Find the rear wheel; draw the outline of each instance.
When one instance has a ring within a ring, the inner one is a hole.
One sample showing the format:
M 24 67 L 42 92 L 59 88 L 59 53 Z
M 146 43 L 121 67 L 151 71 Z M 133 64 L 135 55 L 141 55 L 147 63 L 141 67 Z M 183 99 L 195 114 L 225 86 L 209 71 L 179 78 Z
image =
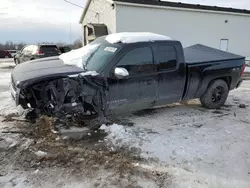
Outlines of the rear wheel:
M 10 57 L 6 55 L 5 58 L 9 58 Z
M 201 96 L 200 100 L 203 106 L 210 109 L 217 109 L 224 105 L 226 101 L 228 96 L 229 90 L 227 83 L 223 80 L 219 79 L 219 80 L 212 81 L 209 85 L 205 93 Z

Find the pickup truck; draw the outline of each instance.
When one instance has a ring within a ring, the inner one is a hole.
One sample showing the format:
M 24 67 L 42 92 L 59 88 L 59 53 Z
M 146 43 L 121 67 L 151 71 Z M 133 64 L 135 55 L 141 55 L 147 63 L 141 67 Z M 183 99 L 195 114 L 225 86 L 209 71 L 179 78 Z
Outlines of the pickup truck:
M 228 96 L 229 91 L 239 87 L 242 82 L 242 77 L 245 66 L 245 57 L 222 51 L 199 44 L 183 49 L 182 44 L 178 41 L 173 40 L 167 37 L 155 34 L 145 33 L 118 33 L 99 38 L 81 49 L 72 51 L 57 57 L 44 58 L 27 62 L 16 66 L 12 73 L 11 93 L 17 105 L 21 105 L 24 109 L 31 108 L 35 110 L 37 114 L 45 114 L 61 118 L 70 115 L 78 114 L 82 116 L 96 114 L 100 119 L 100 123 L 104 123 L 109 115 L 161 106 L 166 104 L 183 101 L 196 98 L 200 98 L 201 104 L 205 107 L 211 109 L 216 109 L 223 106 Z

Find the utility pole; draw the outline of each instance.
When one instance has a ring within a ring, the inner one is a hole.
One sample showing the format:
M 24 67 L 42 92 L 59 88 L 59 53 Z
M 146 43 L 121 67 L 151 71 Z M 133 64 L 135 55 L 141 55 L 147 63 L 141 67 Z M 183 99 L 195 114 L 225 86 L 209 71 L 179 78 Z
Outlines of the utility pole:
M 69 34 L 70 44 L 72 44 L 72 34 L 71 21 L 70 24 L 70 33 Z

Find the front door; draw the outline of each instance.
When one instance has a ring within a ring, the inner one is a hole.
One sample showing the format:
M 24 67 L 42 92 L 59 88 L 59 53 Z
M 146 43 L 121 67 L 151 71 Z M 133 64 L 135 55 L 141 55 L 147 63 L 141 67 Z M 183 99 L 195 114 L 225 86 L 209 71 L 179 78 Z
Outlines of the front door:
M 120 113 L 138 110 L 148 108 L 153 106 L 156 99 L 157 87 L 157 74 L 155 68 L 153 57 L 152 48 L 147 46 L 143 46 L 130 49 L 118 62 L 115 66 L 111 71 L 113 71 L 116 67 L 125 68 L 129 73 L 129 78 L 119 79 L 113 76 L 109 79 L 109 99 L 108 103 L 112 113 Z
M 185 85 L 186 75 L 186 71 L 184 67 L 184 62 L 179 62 L 178 60 L 177 51 L 175 47 L 175 46 L 170 45 L 166 44 L 163 44 L 159 45 L 155 45 L 153 49 L 154 49 L 155 59 L 157 65 L 158 79 L 158 92 L 156 105 L 164 105 L 166 104 L 180 101 L 182 98 L 183 93 Z

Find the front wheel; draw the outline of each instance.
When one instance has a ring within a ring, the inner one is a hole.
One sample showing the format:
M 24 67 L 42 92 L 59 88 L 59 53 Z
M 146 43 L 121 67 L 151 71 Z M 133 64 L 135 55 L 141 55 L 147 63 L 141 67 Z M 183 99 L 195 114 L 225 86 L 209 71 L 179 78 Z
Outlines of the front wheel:
M 200 100 L 202 105 L 207 108 L 212 109 L 217 109 L 224 105 L 226 101 L 228 96 L 229 90 L 227 83 L 223 80 L 219 79 L 219 80 L 212 81 L 209 85 L 205 93 L 201 96 Z

